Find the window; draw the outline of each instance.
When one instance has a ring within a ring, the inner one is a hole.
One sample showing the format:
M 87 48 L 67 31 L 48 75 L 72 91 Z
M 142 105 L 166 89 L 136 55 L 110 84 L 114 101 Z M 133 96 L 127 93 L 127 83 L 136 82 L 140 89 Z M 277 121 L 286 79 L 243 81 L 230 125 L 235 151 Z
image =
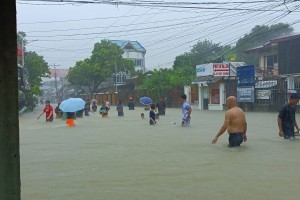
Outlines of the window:
M 220 102 L 220 100 L 219 89 L 211 89 L 210 100 L 212 105 L 213 104 L 219 104 Z
M 135 59 L 135 66 L 140 67 L 142 67 L 143 60 L 141 59 Z
M 278 64 L 277 55 L 268 55 L 270 56 L 265 56 L 264 61 L 265 59 L 264 70 L 264 76 L 268 77 L 271 76 L 278 75 Z

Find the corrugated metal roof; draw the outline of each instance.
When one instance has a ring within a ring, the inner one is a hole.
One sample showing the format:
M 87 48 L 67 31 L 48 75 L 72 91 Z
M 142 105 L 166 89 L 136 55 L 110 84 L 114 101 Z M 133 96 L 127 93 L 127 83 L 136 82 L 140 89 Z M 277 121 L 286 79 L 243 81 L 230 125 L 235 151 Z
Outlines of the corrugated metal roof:
M 127 44 L 131 44 L 134 49 L 139 52 L 144 52 L 145 54 L 146 50 L 138 41 L 121 40 L 107 40 L 114 44 L 118 45 L 119 46 L 123 49 Z
M 222 80 L 222 77 L 215 77 L 211 75 L 210 76 L 206 76 L 196 77 L 196 79 L 191 83 L 193 84 L 206 83 L 204 84 L 211 83 L 217 83 Z
M 273 87 L 277 85 L 277 80 L 270 80 L 268 81 L 259 81 L 255 84 L 255 88 L 261 88 L 259 89 L 263 88 L 261 89 L 265 88 L 269 88 Z
M 262 51 L 266 51 L 270 50 L 272 46 L 277 46 L 278 44 L 278 42 L 290 40 L 300 37 L 300 34 L 289 34 L 291 35 L 286 35 L 272 39 L 263 44 L 263 45 L 248 49 L 244 50 L 243 52 L 247 54 L 250 53 L 254 53 Z

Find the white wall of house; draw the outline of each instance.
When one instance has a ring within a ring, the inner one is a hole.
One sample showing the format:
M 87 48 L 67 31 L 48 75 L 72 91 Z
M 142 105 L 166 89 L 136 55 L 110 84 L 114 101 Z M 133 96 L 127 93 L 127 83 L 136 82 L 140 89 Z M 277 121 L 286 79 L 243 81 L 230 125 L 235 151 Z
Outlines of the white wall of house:
M 209 97 L 209 90 L 207 85 L 206 82 L 202 82 L 204 83 L 198 83 L 198 95 L 199 103 L 197 109 L 204 110 L 204 99 L 208 99 Z
M 184 94 L 188 95 L 187 96 L 187 102 L 191 103 L 190 102 L 191 98 L 191 86 L 184 86 Z
M 135 62 L 135 69 L 138 70 L 143 70 L 141 71 L 145 72 L 145 54 L 141 52 L 136 52 L 132 50 L 123 49 L 124 51 L 123 58 L 129 59 L 133 59 Z M 140 61 L 135 61 L 137 60 L 142 60 Z

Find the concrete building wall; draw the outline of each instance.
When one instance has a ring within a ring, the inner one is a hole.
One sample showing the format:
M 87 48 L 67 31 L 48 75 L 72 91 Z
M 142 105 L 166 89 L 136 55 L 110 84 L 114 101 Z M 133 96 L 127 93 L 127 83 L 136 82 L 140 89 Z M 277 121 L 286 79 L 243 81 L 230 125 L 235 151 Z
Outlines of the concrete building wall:
M 143 70 L 141 71 L 145 72 L 145 54 L 141 52 L 137 52 L 130 50 L 122 49 L 125 51 L 123 55 L 123 58 L 136 60 L 137 59 L 141 59 L 142 61 L 141 66 L 137 66 L 136 64 L 135 68 L 137 70 Z
M 184 94 L 188 95 L 187 96 L 187 102 L 191 103 L 190 102 L 191 98 L 190 94 L 191 96 L 191 86 L 184 86 Z

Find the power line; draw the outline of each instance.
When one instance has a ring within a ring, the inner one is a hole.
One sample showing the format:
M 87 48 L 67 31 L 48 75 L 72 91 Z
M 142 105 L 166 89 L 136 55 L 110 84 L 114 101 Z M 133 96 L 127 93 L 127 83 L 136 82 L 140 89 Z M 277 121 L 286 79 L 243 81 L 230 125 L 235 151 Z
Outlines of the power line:
M 235 49 L 240 47 L 240 46 L 245 44 L 245 43 L 250 42 L 253 38 L 254 40 L 254 36 L 250 37 L 252 38 L 248 38 L 248 40 L 246 40 L 239 46 L 236 46 L 227 52 L 226 52 L 222 55 L 215 59 L 216 60 L 221 58 L 231 52 Z M 277 17 L 276 18 L 271 20 L 270 22 L 273 21 L 275 22 L 275 20 L 279 21 L 281 19 L 285 17 L 291 13 L 289 12 L 287 12 L 287 13 Z M 230 45 L 235 43 L 237 39 L 238 39 L 242 36 L 240 36 L 238 37 L 233 39 L 228 43 L 223 45 Z M 293 24 L 295 24 L 300 23 L 300 20 L 297 20 L 292 23 Z M 268 33 L 268 32 L 266 33 L 265 33 L 259 36 L 265 36 L 269 34 L 273 34 L 272 33 Z M 209 51 L 205 53 L 204 56 L 212 52 L 210 51 Z M 261 28 L 257 30 L 257 31 L 261 30 L 262 26 Z M 165 64 L 169 64 L 172 62 L 169 62 Z M 152 56 L 152 57 L 157 55 L 158 54 Z M 300 6 L 297 8 L 296 8 L 297 10 Z M 276 19 L 277 18 L 279 19 Z
M 110 17 L 104 17 L 92 18 L 76 19 L 63 20 L 51 21 L 42 21 L 32 22 L 18 23 L 18 25 L 26 25 L 35 24 L 33 25 L 40 24 L 46 24 L 57 23 L 74 22 L 89 21 L 100 20 L 115 19 L 122 18 L 137 17 L 142 16 L 145 14 L 135 14 L 131 15 L 124 16 Z M 158 13 L 149 13 L 145 15 L 147 15 L 158 14 Z M 167 13 L 169 12 L 165 12 L 163 13 Z
M 196 22 L 198 22 L 198 20 L 194 21 L 184 22 L 173 24 L 163 25 L 159 26 L 149 27 L 145 28 L 135 29 L 126 30 L 126 32 L 130 32 L 143 30 L 154 29 L 164 28 L 168 27 L 172 27 L 181 25 L 190 24 Z M 42 38 L 49 37 L 63 37 L 68 36 L 66 37 L 72 36 L 76 36 L 93 35 L 100 35 L 100 33 L 96 32 L 98 33 L 85 33 L 71 34 L 53 35 L 41 35 L 43 36 L 33 35 L 29 36 L 29 35 L 26 37 L 38 37 Z M 119 33 L 123 31 L 117 30 L 119 31 L 101 32 L 101 34 L 106 34 L 118 32 Z M 206 20 L 213 20 L 216 18 L 214 17 L 212 18 Z M 113 26 L 109 26 L 107 27 L 102 27 L 104 28 L 108 28 L 113 27 Z M 234 17 L 237 15 L 235 14 L 230 15 Z M 120 27 L 118 26 L 114 26 L 115 27 Z M 70 40 L 70 38 L 67 39 Z M 193 18 L 195 17 L 190 17 Z M 247 12 L 249 12 L 248 10 Z M 93 39 L 92 37 L 91 39 Z
M 121 5 L 132 6 L 148 7 L 155 8 L 164 8 L 185 9 L 189 9 L 210 10 L 222 10 L 239 11 L 246 10 L 255 12 L 258 11 L 267 11 L 265 12 L 273 11 L 284 12 L 284 10 L 273 10 L 255 9 L 246 7 L 244 8 L 230 8 L 230 4 L 228 7 L 200 7 L 199 5 L 203 6 L 204 5 L 224 5 L 224 3 L 220 2 L 179 2 L 174 2 L 176 3 L 171 2 L 167 2 L 161 1 L 163 2 L 146 1 L 148 2 L 142 1 L 129 1 L 131 2 L 118 0 L 119 1 L 80 1 L 68 0 L 64 0 L 63 3 L 69 3 L 90 4 L 105 4 L 119 6 Z M 237 2 L 231 2 L 231 4 L 242 3 L 245 5 L 248 4 L 259 3 L 264 2 L 269 3 L 272 1 L 241 1 Z M 43 2 L 59 2 L 57 1 L 51 1 L 47 0 Z M 33 0 L 27 0 L 27 2 L 30 1 L 35 1 Z M 297 12 L 299 11 L 295 11 L 293 12 Z M 277 2 L 279 1 L 274 1 Z

